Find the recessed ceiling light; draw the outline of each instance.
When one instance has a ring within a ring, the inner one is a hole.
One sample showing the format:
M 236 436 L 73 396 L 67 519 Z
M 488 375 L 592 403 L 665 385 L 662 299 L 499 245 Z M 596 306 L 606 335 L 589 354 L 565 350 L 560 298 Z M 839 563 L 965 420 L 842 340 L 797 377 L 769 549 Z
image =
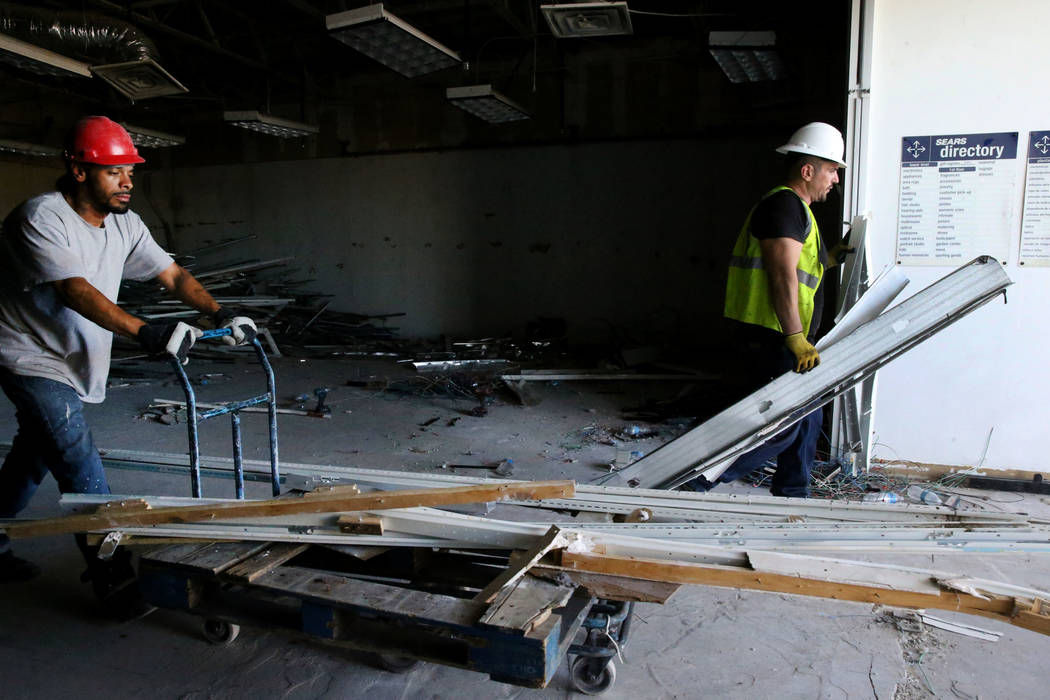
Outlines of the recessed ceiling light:
M 40 47 L 20 40 L 5 34 L 0 34 L 0 59 L 21 69 L 30 71 L 42 75 L 61 77 L 77 76 L 82 77 L 92 77 L 88 64 L 75 60 Z
M 454 66 L 462 62 L 458 54 L 397 17 L 384 10 L 383 5 L 379 3 L 356 9 L 325 16 L 326 26 L 332 37 L 409 78 Z
M 541 5 L 541 10 L 554 36 L 564 38 L 622 35 L 632 34 L 633 30 L 628 7 L 626 2 L 589 2 L 552 5 Z
M 185 144 L 185 137 L 170 134 L 163 132 L 130 125 L 126 123 L 120 123 L 129 134 L 133 143 L 139 147 L 154 148 L 167 147 Z
M 510 99 L 495 91 L 490 84 L 447 88 L 446 97 L 452 104 L 485 121 L 492 123 L 502 123 L 521 120 L 530 118 L 529 113 Z
M 0 151 L 16 153 L 26 155 L 46 157 L 56 157 L 61 156 L 62 152 L 61 148 L 47 146 L 12 140 L 0 139 Z
M 775 31 L 715 31 L 709 33 L 709 51 L 730 81 L 736 83 L 770 81 L 783 79 L 787 73 L 779 53 L 775 47 Z
M 232 125 L 262 133 L 283 138 L 299 138 L 308 136 L 318 133 L 319 127 L 312 125 L 263 114 L 256 111 L 224 111 L 224 120 Z

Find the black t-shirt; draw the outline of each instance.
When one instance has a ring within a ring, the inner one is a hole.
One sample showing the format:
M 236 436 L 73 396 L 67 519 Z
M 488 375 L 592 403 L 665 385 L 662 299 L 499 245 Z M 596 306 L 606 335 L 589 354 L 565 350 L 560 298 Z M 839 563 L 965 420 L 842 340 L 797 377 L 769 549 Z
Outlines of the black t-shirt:
M 752 235 L 759 240 L 773 238 L 788 237 L 804 243 L 809 231 L 809 218 L 802 200 L 792 190 L 781 190 L 767 197 L 757 205 L 751 217 L 750 227 Z M 819 328 L 823 310 L 824 293 L 824 285 L 820 283 L 815 293 L 813 315 L 808 336 L 811 342 L 815 339 Z M 819 243 L 819 260 L 822 265 L 827 265 L 827 252 L 822 240 Z

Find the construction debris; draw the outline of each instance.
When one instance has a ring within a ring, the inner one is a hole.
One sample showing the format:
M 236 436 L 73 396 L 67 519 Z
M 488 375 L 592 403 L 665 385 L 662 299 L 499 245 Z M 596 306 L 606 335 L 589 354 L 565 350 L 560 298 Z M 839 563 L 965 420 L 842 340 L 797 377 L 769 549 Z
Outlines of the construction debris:
M 125 499 L 106 503 L 96 513 L 71 515 L 63 518 L 15 523 L 6 528 L 10 536 L 19 537 L 87 530 L 137 536 L 224 538 L 296 543 L 332 541 L 347 544 L 382 544 L 389 546 L 472 547 L 526 550 L 474 597 L 476 602 L 492 602 L 552 551 L 551 565 L 576 572 L 669 584 L 700 584 L 849 600 L 918 609 L 943 609 L 990 617 L 1045 634 L 1050 634 L 1050 593 L 952 573 L 757 549 L 702 545 L 667 536 L 639 537 L 637 533 L 660 524 L 622 524 L 624 535 L 612 525 L 550 525 L 504 521 L 445 512 L 419 505 L 515 498 L 519 499 L 572 498 L 571 482 L 534 482 L 355 494 L 352 487 L 331 486 L 309 496 L 258 501 L 200 501 L 196 499 Z M 353 511 L 355 522 L 377 517 L 382 523 L 382 535 L 347 534 L 341 525 L 347 511 Z M 65 496 L 64 502 L 86 504 L 101 497 Z M 248 528 L 243 520 L 252 518 L 256 525 Z M 1045 528 L 1039 537 L 1050 544 Z
M 646 488 L 673 488 L 703 473 L 712 481 L 728 468 L 735 458 L 793 424 L 867 377 L 892 360 L 1002 293 L 1012 283 L 997 260 L 985 256 L 959 268 L 822 351 L 820 368 L 802 375 L 786 374 L 768 384 L 689 432 L 655 450 L 625 469 L 602 477 L 600 483 Z

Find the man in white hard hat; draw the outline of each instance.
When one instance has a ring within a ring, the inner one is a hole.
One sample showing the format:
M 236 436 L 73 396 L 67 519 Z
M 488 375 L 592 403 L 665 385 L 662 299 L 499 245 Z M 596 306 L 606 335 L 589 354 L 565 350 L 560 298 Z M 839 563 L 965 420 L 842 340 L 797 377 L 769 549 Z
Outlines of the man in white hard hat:
M 201 331 L 182 322 L 147 322 L 122 310 L 115 302 L 122 279 L 156 280 L 180 300 L 210 317 L 217 326 L 231 327 L 233 343 L 249 342 L 254 336 L 254 322 L 222 308 L 196 280 L 155 243 L 141 218 L 129 210 L 135 166 L 144 162 L 124 127 L 102 115 L 81 118 L 68 134 L 65 157 L 66 172 L 55 191 L 36 196 L 21 204 L 5 219 L 0 240 L 0 387 L 16 408 L 18 431 L 0 469 L 0 518 L 12 518 L 25 507 L 49 471 L 63 493 L 110 493 L 97 449 L 83 415 L 83 402 L 98 403 L 104 399 L 113 333 L 137 340 L 150 355 L 183 359 Z M 127 552 L 121 548 L 108 562 L 100 561 L 82 534 L 76 540 L 88 564 L 87 575 L 106 612 L 121 620 L 149 610 L 140 597 Z M 8 537 L 0 534 L 0 584 L 27 581 L 40 573 L 37 566 L 13 554 Z
M 834 266 L 850 251 L 842 243 L 827 251 L 809 205 L 824 201 L 839 179 L 838 170 L 845 167 L 843 137 L 835 127 L 815 121 L 798 129 L 787 143 L 775 150 L 788 156 L 785 183 L 768 192 L 750 212 L 738 236 L 730 262 L 724 313 L 734 326 L 743 357 L 749 358 L 750 392 L 790 370 L 802 374 L 818 366 L 820 359 L 815 344 L 823 306 L 823 279 L 825 271 Z M 752 472 L 774 457 L 778 460 L 770 491 L 777 496 L 808 497 L 809 478 L 823 419 L 819 409 L 759 447 L 737 459 L 714 484 L 728 482 Z M 705 490 L 714 485 L 701 476 L 685 486 L 694 490 Z

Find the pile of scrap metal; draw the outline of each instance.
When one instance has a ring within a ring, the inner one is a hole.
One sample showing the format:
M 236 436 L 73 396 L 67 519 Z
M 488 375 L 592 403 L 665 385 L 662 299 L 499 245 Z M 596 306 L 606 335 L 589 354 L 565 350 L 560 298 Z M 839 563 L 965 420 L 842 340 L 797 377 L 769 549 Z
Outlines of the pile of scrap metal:
M 263 260 L 251 259 L 208 265 L 204 261 L 213 253 L 256 238 L 250 235 L 221 242 L 175 256 L 175 261 L 190 270 L 219 303 L 254 319 L 268 343 L 271 353 L 276 353 L 278 347 L 300 354 L 324 355 L 350 347 L 358 351 L 374 352 L 396 343 L 396 328 L 385 326 L 388 319 L 405 315 L 401 313 L 367 315 L 329 309 L 333 299 L 331 295 L 301 289 L 311 279 L 293 279 L 294 269 L 287 268 L 296 258 L 289 256 Z M 128 311 L 144 319 L 193 319 L 199 315 L 196 311 L 165 294 L 152 283 L 127 280 L 122 283 L 119 303 Z M 197 356 L 222 354 L 241 350 L 210 346 L 194 349 Z
M 494 571 L 489 585 L 461 593 L 486 602 L 504 599 L 527 576 L 567 581 L 605 599 L 663 602 L 677 586 L 684 583 L 798 594 L 903 607 L 945 609 L 994 618 L 1050 635 L 1049 592 L 952 573 L 804 554 L 803 550 L 863 554 L 875 552 L 1050 552 L 1050 524 L 1019 514 L 960 511 L 945 507 L 689 493 L 573 484 L 569 481 L 517 482 L 375 470 L 293 464 L 284 466 L 285 475 L 299 475 L 300 485 L 321 484 L 310 490 L 264 500 L 241 500 L 63 495 L 62 503 L 78 512 L 58 518 L 9 522 L 4 529 L 13 538 L 87 531 L 107 549 L 122 544 L 250 541 L 348 547 L 363 559 L 396 547 L 435 550 L 516 550 L 505 569 Z M 496 519 L 441 510 L 454 504 L 498 502 L 527 506 L 538 515 L 529 521 Z M 566 515 L 566 511 L 621 514 L 627 522 L 582 522 Z M 179 456 L 135 453 L 128 460 L 178 466 Z M 264 472 L 264 464 L 245 464 L 249 472 Z

